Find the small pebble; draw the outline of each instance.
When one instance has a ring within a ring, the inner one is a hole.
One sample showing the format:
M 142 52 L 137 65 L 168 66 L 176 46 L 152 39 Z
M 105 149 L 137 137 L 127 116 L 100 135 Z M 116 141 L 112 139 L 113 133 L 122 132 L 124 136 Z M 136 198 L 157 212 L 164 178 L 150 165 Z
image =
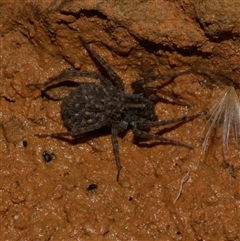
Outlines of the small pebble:
M 23 143 L 23 147 L 27 147 L 28 145 L 27 141 L 24 140 Z
M 44 157 L 45 162 L 47 162 L 47 163 L 51 161 L 53 158 L 51 154 L 45 151 L 43 154 L 43 159 Z
M 98 185 L 97 187 L 97 184 L 90 184 L 87 189 L 88 191 L 92 191 L 96 189 L 97 189 Z

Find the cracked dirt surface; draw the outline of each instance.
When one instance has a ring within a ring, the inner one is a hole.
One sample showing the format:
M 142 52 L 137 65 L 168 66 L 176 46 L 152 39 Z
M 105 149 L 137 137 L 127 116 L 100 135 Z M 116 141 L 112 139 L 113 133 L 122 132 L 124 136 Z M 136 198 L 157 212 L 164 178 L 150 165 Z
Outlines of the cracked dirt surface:
M 177 128 L 165 129 L 164 136 L 192 145 L 193 151 L 176 146 L 137 142 L 130 131 L 119 137 L 120 152 L 123 168 L 119 183 L 115 182 L 116 169 L 112 148 L 110 131 L 106 128 L 88 134 L 78 141 L 67 141 L 51 138 L 37 138 L 33 134 L 42 133 L 53 133 L 66 131 L 60 113 L 61 99 L 69 92 L 69 88 L 61 86 L 42 94 L 39 89 L 26 87 L 30 83 L 41 83 L 65 70 L 74 68 L 85 71 L 99 71 L 78 38 L 78 34 L 106 59 L 123 80 L 127 91 L 132 92 L 131 83 L 151 69 L 155 74 L 175 72 L 191 68 L 192 73 L 180 76 L 164 88 L 178 98 L 191 105 L 190 109 L 164 100 L 156 105 L 156 113 L 161 120 L 179 117 L 186 113 L 190 115 L 211 108 L 227 85 L 233 84 L 238 92 L 240 68 L 240 32 L 239 15 L 240 7 L 238 1 L 197 1 L 192 0 L 170 1 L 163 0 L 105 1 L 94 0 L 88 1 L 35 1 L 3 1 L 0 7 L 3 14 L 1 20 L 0 132 L 1 144 L 1 207 L 1 240 L 183 240 L 240 240 L 240 153 L 232 138 L 224 156 L 222 149 L 222 137 L 221 128 L 210 141 L 206 153 L 202 153 L 202 143 L 204 138 L 207 116 L 202 116 Z M 189 173 L 183 184 L 181 194 L 175 203 L 181 181 Z M 52 156 L 52 161 L 46 162 L 43 157 L 45 151 Z M 87 191 L 88 185 L 97 183 L 97 190 Z M 155 85 L 162 84 L 165 80 L 159 80 Z

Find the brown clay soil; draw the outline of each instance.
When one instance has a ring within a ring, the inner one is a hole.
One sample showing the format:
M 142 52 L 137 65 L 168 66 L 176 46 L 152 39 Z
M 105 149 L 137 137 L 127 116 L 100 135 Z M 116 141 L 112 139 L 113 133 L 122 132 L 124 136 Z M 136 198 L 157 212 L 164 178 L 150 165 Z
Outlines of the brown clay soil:
M 126 89 L 131 92 L 131 83 L 151 70 L 155 73 L 169 73 L 190 69 L 192 73 L 180 76 L 164 88 L 185 103 L 191 104 L 189 108 L 164 100 L 156 104 L 156 113 L 161 120 L 195 114 L 203 110 L 209 110 L 229 84 L 240 85 L 240 5 L 238 0 L 221 0 L 217 1 L 199 0 L 134 0 L 130 1 L 100 0 L 53 0 L 35 1 L 29 0 L 17 1 L 3 0 L 0 5 L 1 41 L 0 113 L 1 173 L 0 207 L 1 219 L 1 240 L 8 241 L 22 240 L 26 241 L 81 240 L 201 240 L 236 241 L 240 239 L 240 153 L 232 138 L 223 156 L 221 127 L 209 141 L 206 153 L 201 150 L 208 118 L 207 114 L 187 123 L 161 131 L 165 136 L 191 145 L 194 150 L 172 145 L 164 145 L 152 141 L 142 142 L 134 139 L 131 130 L 119 136 L 120 154 L 123 168 L 121 172 L 120 181 L 116 182 L 116 167 L 112 150 L 110 130 L 105 128 L 87 134 L 77 141 L 49 138 L 38 138 L 33 134 L 63 132 L 67 130 L 61 118 L 60 109 L 61 100 L 68 90 L 64 85 L 43 93 L 36 87 L 26 87 L 30 83 L 41 83 L 67 69 L 76 69 L 84 71 L 99 71 L 79 39 L 79 35 L 97 51 L 107 61 L 123 80 Z M 97 184 L 97 189 L 87 190 L 90 184 Z M 44 158 L 48 157 L 46 153 L 53 157 L 48 163 Z M 159 80 L 158 85 L 167 80 Z

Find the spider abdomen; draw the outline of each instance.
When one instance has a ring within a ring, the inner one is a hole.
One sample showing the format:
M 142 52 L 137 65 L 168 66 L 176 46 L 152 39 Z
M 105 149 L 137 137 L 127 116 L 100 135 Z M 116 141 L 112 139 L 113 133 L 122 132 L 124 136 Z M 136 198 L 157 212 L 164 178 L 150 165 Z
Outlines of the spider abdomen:
M 81 130 L 81 134 L 85 126 L 88 131 L 90 126 L 94 126 L 114 118 L 115 113 L 121 109 L 121 96 L 117 90 L 113 86 L 107 87 L 93 83 L 81 83 L 77 88 L 72 91 L 67 97 L 65 97 L 61 105 L 61 111 L 62 117 L 66 125 L 71 129 L 77 130 Z

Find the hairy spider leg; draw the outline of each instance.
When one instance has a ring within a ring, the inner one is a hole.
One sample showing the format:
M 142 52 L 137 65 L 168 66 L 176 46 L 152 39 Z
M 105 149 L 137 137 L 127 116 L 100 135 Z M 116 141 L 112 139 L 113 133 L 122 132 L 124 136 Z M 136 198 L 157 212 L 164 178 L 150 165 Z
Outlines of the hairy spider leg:
M 117 182 L 119 180 L 120 172 L 122 168 L 120 158 L 119 148 L 118 139 L 118 132 L 117 128 L 112 127 L 112 137 L 111 135 L 112 140 L 113 152 L 115 157 L 117 169 L 117 174 L 116 178 Z
M 197 114 L 189 116 L 185 116 L 185 115 L 181 117 L 172 119 L 170 120 L 151 121 L 146 120 L 143 122 L 139 122 L 135 123 L 137 127 L 143 129 L 148 128 L 161 126 L 165 125 L 172 124 L 180 122 L 187 122 L 196 118 L 202 115 L 207 114 L 203 111 Z
M 140 130 L 137 129 L 137 127 L 134 127 L 133 130 L 134 135 L 140 137 L 140 138 L 144 138 L 152 140 L 158 140 L 162 142 L 163 143 L 173 144 L 173 145 L 185 147 L 191 150 L 193 149 L 193 147 L 189 145 L 182 143 L 178 141 L 173 140 L 168 138 L 163 138 L 165 137 L 156 134 L 150 133 Z
M 138 88 L 142 89 L 143 88 L 142 86 L 147 83 L 160 79 L 170 78 L 172 78 L 170 79 L 175 78 L 182 75 L 190 73 L 190 70 L 183 70 L 185 71 L 181 71 L 176 73 L 160 74 L 154 76 L 150 76 L 136 81 L 132 83 L 131 87 L 135 90 L 138 90 Z M 165 87 L 165 84 L 164 85 Z
M 71 136 L 71 132 L 70 131 L 68 132 L 57 133 L 45 134 L 34 134 L 34 136 L 42 138 L 49 137 L 56 137 L 67 136 Z
M 117 74 L 103 58 L 88 44 L 79 36 L 79 38 L 83 44 L 84 46 L 90 54 L 104 69 L 107 73 L 111 80 L 116 86 L 119 90 L 124 90 L 124 87 L 123 82 L 119 76 Z
M 198 113 L 198 114 L 190 116 L 185 116 L 178 118 L 173 119 L 171 120 L 157 121 L 153 122 L 149 121 L 139 123 L 135 123 L 133 126 L 133 134 L 139 137 L 154 140 L 158 140 L 164 143 L 167 143 L 188 148 L 189 149 L 194 149 L 191 146 L 168 138 L 165 138 L 162 136 L 151 133 L 146 132 L 142 130 L 137 129 L 140 128 L 140 129 L 154 127 L 170 124 L 177 123 L 182 121 L 185 122 L 196 118 L 204 114 L 204 112 L 202 112 Z
M 94 72 L 83 72 L 75 70 L 67 70 L 43 83 L 33 83 L 27 84 L 28 88 L 30 86 L 42 86 L 45 88 L 46 88 L 54 84 L 58 84 L 65 81 L 70 81 L 81 84 L 80 83 L 80 82 L 76 80 L 76 77 L 87 77 L 100 80 L 101 84 L 106 86 L 111 86 L 112 84 L 110 80 L 99 74 Z
M 111 135 L 112 140 L 113 152 L 115 157 L 117 169 L 117 173 L 116 180 L 119 181 L 120 172 L 122 168 L 121 163 L 119 150 L 118 137 L 118 133 L 119 133 L 127 129 L 127 127 L 128 123 L 124 122 L 114 122 L 111 128 L 112 137 Z
M 71 127 L 71 131 L 59 133 L 43 134 L 35 134 L 35 136 L 40 137 L 55 137 L 68 136 L 72 136 L 73 138 L 77 137 L 82 134 L 92 131 L 96 130 L 104 126 L 108 123 L 108 119 L 101 121 L 97 123 L 94 125 L 86 127 L 78 128 L 80 127 L 72 128 Z
M 180 100 L 175 97 L 169 92 L 159 89 L 159 87 L 144 87 L 144 90 L 154 90 L 156 92 L 160 93 L 165 96 L 171 99 L 171 103 L 173 101 L 179 105 L 184 106 L 190 107 L 191 105 L 186 103 L 181 100 Z M 156 95 L 156 98 L 159 98 L 156 100 L 158 100 L 162 97 L 160 97 Z
M 147 90 L 151 91 L 151 95 L 152 94 L 156 92 L 160 93 L 165 96 L 171 99 L 170 103 L 172 101 L 173 101 L 178 104 L 184 106 L 190 107 L 190 105 L 176 98 L 170 93 L 160 89 L 166 86 L 171 82 L 177 77 L 185 74 L 190 73 L 190 70 L 184 70 L 186 71 L 176 72 L 178 73 L 161 74 L 153 76 L 147 76 L 147 77 L 136 81 L 132 83 L 132 87 L 135 91 L 140 92 L 146 93 Z M 143 87 L 144 84 L 155 81 L 159 79 L 164 79 L 166 78 L 170 78 L 170 80 L 164 83 L 160 86 L 156 87 Z M 156 101 L 158 101 L 162 98 L 156 95 Z

